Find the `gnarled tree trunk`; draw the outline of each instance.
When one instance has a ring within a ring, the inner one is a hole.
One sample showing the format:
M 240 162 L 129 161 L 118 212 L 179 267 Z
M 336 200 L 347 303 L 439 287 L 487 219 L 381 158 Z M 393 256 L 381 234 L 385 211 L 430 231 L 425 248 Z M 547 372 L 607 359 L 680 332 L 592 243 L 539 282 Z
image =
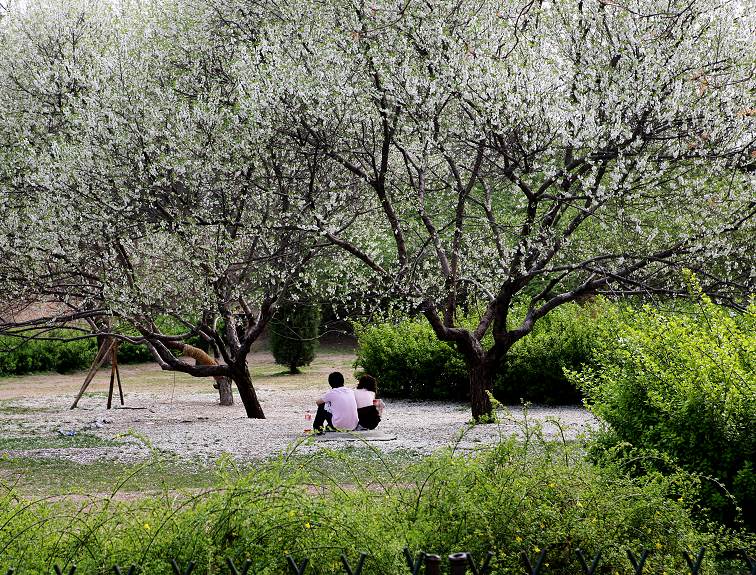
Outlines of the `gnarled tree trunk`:
M 246 413 L 249 418 L 262 419 L 266 419 L 251 381 L 251 377 L 246 363 L 240 367 L 232 368 L 231 374 L 231 378 L 236 385 L 240 397 L 245 408 Z
M 482 360 L 468 365 L 472 416 L 475 421 L 486 420 L 492 413 L 492 405 L 488 393 L 492 392 L 495 370 L 489 361 Z
M 219 377 L 216 382 L 217 388 L 219 392 L 219 404 L 223 406 L 230 406 L 234 404 L 231 379 L 227 377 Z

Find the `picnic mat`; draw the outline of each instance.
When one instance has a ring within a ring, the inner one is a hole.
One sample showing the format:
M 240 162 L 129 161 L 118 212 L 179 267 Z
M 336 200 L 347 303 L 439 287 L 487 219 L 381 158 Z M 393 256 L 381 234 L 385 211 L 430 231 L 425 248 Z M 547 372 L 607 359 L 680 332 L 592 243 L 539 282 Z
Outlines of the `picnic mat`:
M 379 431 L 362 431 L 358 432 L 327 432 L 322 435 L 314 435 L 313 437 L 318 441 L 389 441 L 398 439 L 396 435 Z

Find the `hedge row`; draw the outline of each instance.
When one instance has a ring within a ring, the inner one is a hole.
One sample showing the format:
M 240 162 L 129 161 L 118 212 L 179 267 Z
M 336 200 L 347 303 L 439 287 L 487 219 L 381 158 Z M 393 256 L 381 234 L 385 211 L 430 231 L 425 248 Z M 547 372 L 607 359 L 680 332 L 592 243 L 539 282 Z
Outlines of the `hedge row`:
M 35 372 L 54 372 L 65 373 L 89 368 L 97 352 L 97 342 L 95 337 L 73 341 L 47 340 L 31 340 L 24 342 L 18 338 L 4 335 L 0 340 L 0 376 L 22 375 Z M 118 349 L 118 363 L 123 364 L 146 363 L 154 360 L 147 346 L 122 342 Z M 170 317 L 161 317 L 155 322 L 162 333 L 171 334 L 179 334 L 185 330 L 184 326 Z M 81 332 L 61 329 L 45 334 L 49 338 L 81 337 Z M 186 343 L 201 347 L 200 338 L 195 336 L 188 339 Z M 136 333 L 125 328 L 121 333 Z M 120 326 L 119 330 L 125 327 Z
M 33 340 L 25 342 L 13 337 L 0 337 L 0 376 L 21 375 L 33 372 L 47 372 L 56 371 L 62 373 L 82 369 L 90 365 L 94 358 L 96 351 L 96 342 L 91 339 L 78 340 L 68 342 L 41 340 Z M 56 334 L 48 334 L 54 337 Z
M 37 372 L 53 372 L 64 373 L 87 369 L 91 364 L 96 354 L 97 344 L 95 338 L 71 341 L 32 340 L 24 342 L 14 337 L 0 337 L 0 376 L 22 375 Z M 149 350 L 144 346 L 122 343 L 119 347 L 118 358 L 120 364 L 139 363 L 153 360 Z M 58 336 L 64 337 L 66 333 L 57 333 Z M 48 334 L 50 338 L 57 334 Z
M 579 402 L 581 396 L 574 384 L 570 383 L 564 374 L 565 368 L 574 370 L 591 363 L 591 350 L 599 336 L 598 327 L 608 303 L 598 300 L 587 305 L 568 304 L 556 309 L 537 323 L 533 332 L 515 344 L 498 370 L 494 386 L 494 394 L 498 400 L 507 403 L 518 403 L 522 400 L 550 404 L 565 404 Z M 467 371 L 462 355 L 450 345 L 438 340 L 425 320 L 419 318 L 390 323 L 357 327 L 358 347 L 355 367 L 378 378 L 383 396 L 423 399 L 465 399 L 469 392 Z

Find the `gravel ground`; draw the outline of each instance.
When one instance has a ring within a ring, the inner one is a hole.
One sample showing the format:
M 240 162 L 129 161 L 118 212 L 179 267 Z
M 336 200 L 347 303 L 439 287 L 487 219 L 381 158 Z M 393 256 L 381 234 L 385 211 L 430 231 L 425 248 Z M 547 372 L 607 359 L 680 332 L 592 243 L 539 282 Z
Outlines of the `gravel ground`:
M 248 420 L 239 401 L 232 407 L 218 407 L 216 394 L 207 383 L 188 379 L 170 381 L 173 375 L 163 374 L 153 366 L 128 367 L 123 370 L 127 408 L 106 409 L 101 385 L 92 396 L 85 396 L 76 410 L 68 410 L 82 376 L 46 376 L 0 380 L 0 437 L 29 436 L 55 438 L 62 433 L 87 433 L 106 440 L 114 439 L 123 443 L 117 446 L 45 449 L 6 451 L 10 456 L 55 457 L 86 463 L 98 460 L 135 461 L 149 457 L 150 451 L 136 436 L 145 440 L 155 449 L 175 453 L 182 457 L 214 460 L 224 451 L 241 460 L 263 458 L 277 454 L 306 437 L 305 411 L 314 409 L 314 400 L 324 389 L 325 376 L 331 369 L 348 367 L 353 357 L 332 355 L 320 359 L 309 371 L 308 376 L 282 377 L 277 373 L 280 369 L 265 356 L 256 358 L 258 364 L 272 373 L 257 376 L 257 389 L 267 420 Z M 470 417 L 469 405 L 460 403 L 395 400 L 386 399 L 386 412 L 378 430 L 392 440 L 370 441 L 371 445 L 385 451 L 406 450 L 418 453 L 427 453 L 453 442 L 466 428 Z M 528 411 L 528 422 L 542 422 L 546 437 L 573 439 L 597 422 L 584 408 L 531 406 Z M 496 439 L 501 435 L 521 434 L 524 416 L 522 406 L 514 406 L 501 424 L 476 426 L 465 433 L 459 444 L 459 448 L 468 449 Z M 300 448 L 308 451 L 325 445 L 329 448 L 355 443 L 337 441 L 317 442 Z

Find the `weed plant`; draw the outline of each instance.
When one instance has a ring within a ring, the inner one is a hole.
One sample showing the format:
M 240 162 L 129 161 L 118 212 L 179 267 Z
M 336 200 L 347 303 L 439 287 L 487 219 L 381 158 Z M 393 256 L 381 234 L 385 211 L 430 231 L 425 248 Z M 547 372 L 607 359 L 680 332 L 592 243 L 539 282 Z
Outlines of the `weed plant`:
M 195 573 L 227 573 L 226 558 L 239 565 L 249 558 L 252 562 L 251 573 L 285 573 L 287 555 L 298 562 L 310 557 L 308 575 L 340 573 L 342 552 L 354 563 L 362 551 L 368 554 L 364 574 L 407 575 L 402 548 L 440 554 L 469 551 L 479 562 L 487 551 L 494 552 L 493 573 L 522 574 L 520 552 L 532 557 L 547 549 L 545 572 L 569 575 L 581 572 L 574 554 L 579 547 L 589 554 L 601 551 L 604 558 L 601 573 L 628 572 L 627 551 L 653 550 L 645 573 L 685 573 L 682 551 L 708 546 L 703 573 L 721 573 L 717 558 L 720 549 L 747 546 L 753 542 L 731 533 L 708 534 L 698 529 L 685 508 L 669 495 L 686 489 L 679 477 L 628 478 L 610 467 L 598 468 L 585 460 L 581 445 L 545 441 L 539 427 L 524 423 L 518 439 L 503 436 L 512 424 L 504 418 L 499 442 L 473 451 L 463 451 L 458 443 L 413 463 L 398 465 L 368 444 L 360 450 L 320 450 L 306 441 L 294 445 L 288 452 L 249 471 L 240 469 L 235 461 L 223 456 L 217 463 L 218 485 L 205 491 L 163 492 L 159 497 L 119 500 L 120 481 L 109 498 L 26 501 L 7 485 L 0 497 L 0 572 L 12 566 L 19 574 L 51 572 L 53 564 L 67 566 L 76 563 L 81 574 L 111 573 L 113 565 L 139 564 L 141 573 L 170 574 L 172 557 L 183 567 L 195 560 Z M 367 466 L 361 456 L 366 449 L 373 453 Z M 325 460 L 340 472 L 330 476 Z M 151 461 L 144 467 L 161 466 L 161 461 Z
M 634 474 L 672 473 L 680 467 L 692 474 L 700 484 L 699 512 L 733 525 L 744 520 L 753 530 L 756 525 L 756 376 L 756 305 L 752 305 L 744 314 L 734 314 L 710 301 L 690 277 L 691 292 L 698 304 L 678 314 L 663 314 L 648 306 L 638 310 L 614 309 L 613 327 L 596 350 L 597 368 L 567 375 L 587 393 L 589 409 L 609 425 L 594 438 L 592 453 L 599 461 L 610 461 Z

